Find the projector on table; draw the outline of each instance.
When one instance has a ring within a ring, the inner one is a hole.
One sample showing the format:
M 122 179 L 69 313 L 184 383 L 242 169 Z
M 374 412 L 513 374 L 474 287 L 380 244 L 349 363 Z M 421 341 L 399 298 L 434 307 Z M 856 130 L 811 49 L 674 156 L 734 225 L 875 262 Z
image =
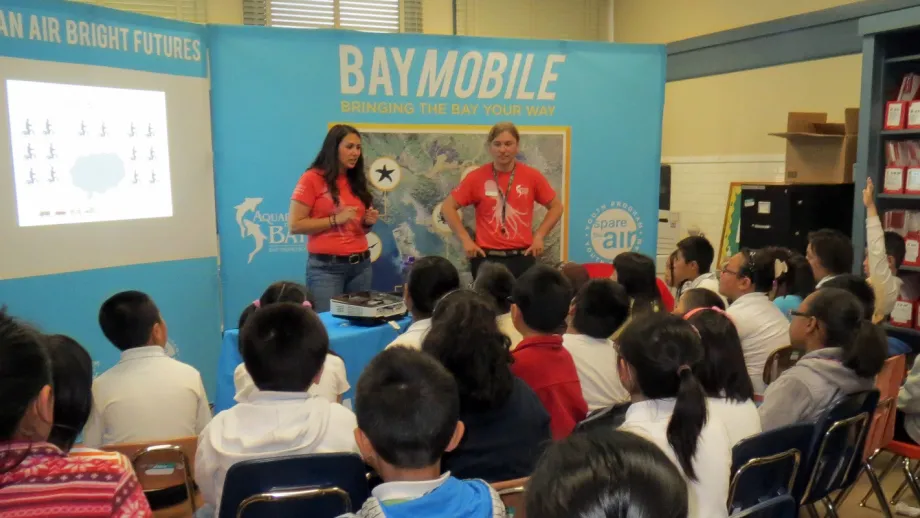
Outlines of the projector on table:
M 331 308 L 330 312 L 333 316 L 364 324 L 376 324 L 399 319 L 407 313 L 407 309 L 404 300 L 399 296 L 387 293 L 372 291 L 368 291 L 334 296 L 331 300 Z

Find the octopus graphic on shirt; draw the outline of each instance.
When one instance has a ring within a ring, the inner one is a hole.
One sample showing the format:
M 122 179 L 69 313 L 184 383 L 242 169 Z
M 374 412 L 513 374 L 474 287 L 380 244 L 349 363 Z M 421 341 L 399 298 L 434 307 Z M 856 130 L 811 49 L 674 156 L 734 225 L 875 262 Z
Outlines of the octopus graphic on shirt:
M 521 229 L 525 228 L 529 228 L 529 223 L 525 218 L 529 212 L 525 211 L 519 211 L 510 203 L 499 194 L 497 194 L 496 202 L 490 211 L 486 220 L 494 235 L 502 233 L 502 208 L 504 204 L 504 226 L 505 230 L 504 237 L 512 239 L 517 238 L 520 234 Z M 488 194 L 493 192 L 500 193 L 499 188 L 495 181 L 490 179 L 485 182 L 485 192 Z M 520 196 L 528 191 L 527 187 L 519 186 L 515 186 L 521 189 L 513 190 L 507 194 Z

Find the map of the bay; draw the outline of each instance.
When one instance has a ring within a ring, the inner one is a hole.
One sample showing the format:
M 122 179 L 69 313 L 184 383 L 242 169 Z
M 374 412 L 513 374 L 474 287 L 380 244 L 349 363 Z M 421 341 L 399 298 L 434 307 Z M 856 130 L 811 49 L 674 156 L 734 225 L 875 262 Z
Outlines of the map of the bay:
M 392 158 L 398 166 L 397 185 L 387 192 L 372 187 L 376 207 L 382 215 L 374 230 L 381 241 L 383 251 L 373 267 L 376 289 L 385 289 L 402 283 L 402 266 L 409 256 L 439 255 L 447 258 L 458 267 L 465 279 L 469 281 L 469 267 L 461 244 L 450 232 L 445 223 L 437 220 L 440 204 L 460 181 L 465 173 L 491 160 L 486 144 L 486 132 L 439 132 L 379 130 L 363 130 L 362 143 L 366 166 L 373 185 L 375 172 L 372 166 L 379 159 Z M 560 128 L 558 133 L 522 133 L 518 159 L 542 172 L 559 196 L 565 197 L 565 175 L 567 165 L 565 128 Z M 546 248 L 542 260 L 553 264 L 561 259 L 562 222 L 561 221 L 545 240 Z M 463 210 L 464 221 L 472 236 L 474 224 L 473 208 Z M 542 206 L 535 205 L 534 228 L 542 221 L 546 211 Z M 385 188 L 386 181 L 377 183 Z

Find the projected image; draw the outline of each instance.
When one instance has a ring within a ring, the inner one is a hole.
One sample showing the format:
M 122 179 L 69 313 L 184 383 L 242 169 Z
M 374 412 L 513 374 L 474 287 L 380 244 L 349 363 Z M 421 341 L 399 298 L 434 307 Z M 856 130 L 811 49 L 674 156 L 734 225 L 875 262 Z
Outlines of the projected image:
M 8 80 L 7 85 L 11 145 L 19 227 L 171 217 L 172 209 L 165 92 Z

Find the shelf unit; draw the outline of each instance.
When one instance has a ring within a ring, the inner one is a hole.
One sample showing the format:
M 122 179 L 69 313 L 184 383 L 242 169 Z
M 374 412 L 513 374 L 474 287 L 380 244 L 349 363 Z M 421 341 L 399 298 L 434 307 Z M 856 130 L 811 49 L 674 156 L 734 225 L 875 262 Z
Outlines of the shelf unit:
M 859 22 L 859 31 L 863 38 L 862 73 L 859 131 L 856 163 L 854 167 L 854 181 L 857 186 L 854 211 L 853 232 L 854 257 L 863 259 L 866 244 L 864 216 L 860 190 L 867 178 L 872 178 L 878 190 L 877 203 L 880 214 L 897 209 L 920 209 L 920 195 L 910 194 L 882 194 L 885 172 L 885 143 L 893 141 L 920 140 L 920 129 L 883 130 L 887 102 L 896 98 L 903 76 L 908 73 L 920 73 L 920 7 L 911 7 L 897 12 L 863 18 Z M 911 343 L 920 344 L 920 330 L 887 325 L 886 330 L 891 334 Z M 920 267 L 901 267 L 902 272 L 920 272 Z

